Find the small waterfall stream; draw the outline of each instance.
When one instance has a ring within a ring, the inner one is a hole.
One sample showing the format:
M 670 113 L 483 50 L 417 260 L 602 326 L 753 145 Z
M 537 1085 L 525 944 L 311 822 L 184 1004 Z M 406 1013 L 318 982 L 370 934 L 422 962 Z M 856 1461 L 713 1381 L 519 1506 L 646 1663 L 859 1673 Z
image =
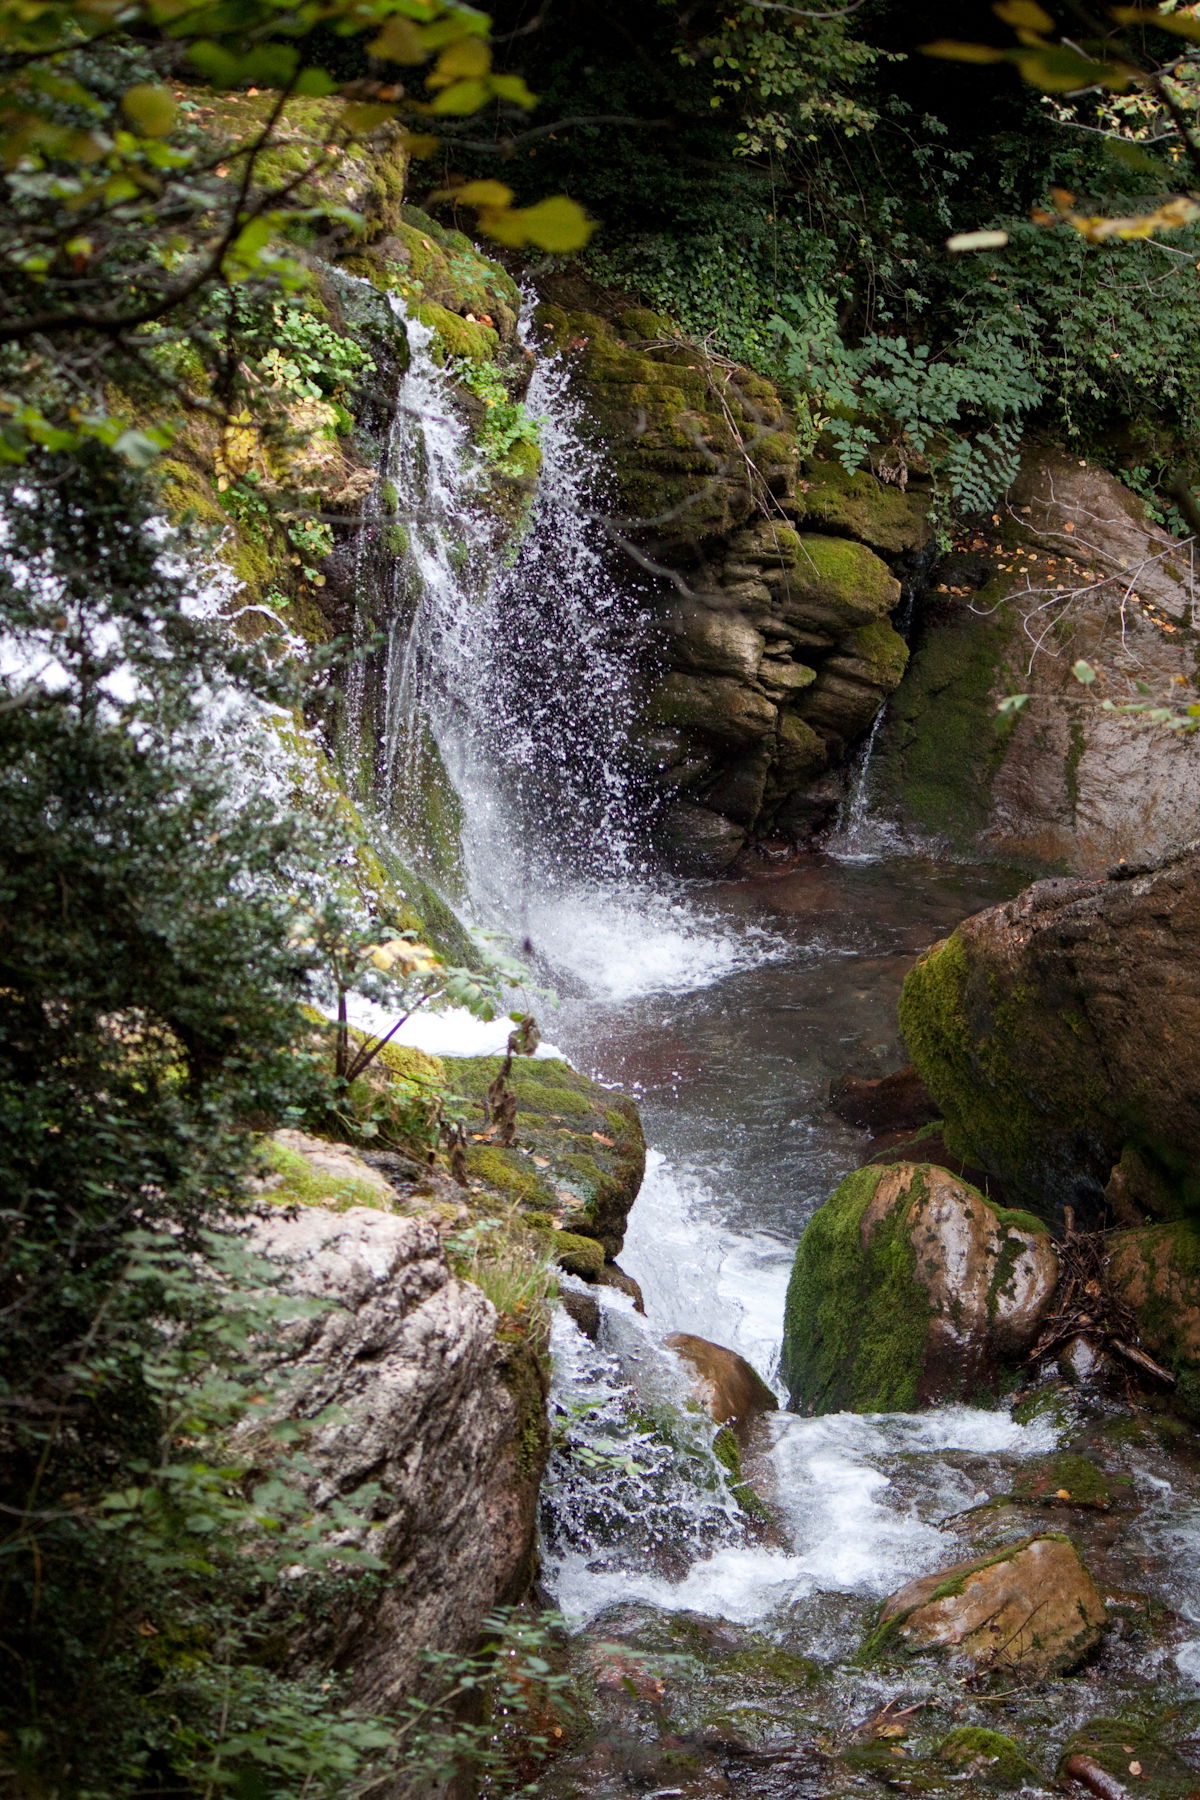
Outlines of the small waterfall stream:
M 868 1150 L 864 1138 L 824 1110 L 830 1076 L 880 1074 L 904 1060 L 895 1025 L 898 989 L 914 957 L 967 913 L 1016 889 L 1015 873 L 940 863 L 871 819 L 869 738 L 840 828 L 824 854 L 783 878 L 672 891 L 651 879 L 642 852 L 629 742 L 643 601 L 635 582 L 615 582 L 592 518 L 602 502 L 603 474 L 560 363 L 539 359 L 527 403 L 542 419 L 543 470 L 523 541 L 509 565 L 485 503 L 492 472 L 469 434 L 422 326 L 408 323 L 411 358 L 385 460 L 384 500 L 366 527 L 401 547 L 389 602 L 383 758 L 395 829 L 407 854 L 420 855 L 432 813 L 455 811 L 462 858 L 461 902 L 474 921 L 524 944 L 564 998 L 542 1021 L 547 1035 L 584 1070 L 636 1092 L 654 1149 L 621 1261 L 646 1294 L 645 1318 L 615 1289 L 589 1290 L 602 1312 L 595 1344 L 560 1313 L 554 1335 L 557 1442 L 545 1488 L 545 1584 L 574 1627 L 599 1639 L 627 1617 L 719 1620 L 820 1662 L 829 1675 L 831 1717 L 914 1690 L 989 1728 L 1004 1723 L 930 1675 L 893 1685 L 849 1666 L 873 1603 L 909 1578 L 963 1554 L 953 1518 L 1012 1484 L 1017 1467 L 1060 1441 L 1053 1417 L 1016 1422 L 1005 1408 L 942 1407 L 918 1416 L 771 1417 L 751 1471 L 778 1510 L 769 1530 L 740 1511 L 709 1421 L 688 1408 L 683 1366 L 660 1342 L 665 1331 L 688 1330 L 742 1352 L 769 1381 L 777 1377 L 784 1293 L 794 1247 L 806 1219 Z M 1200 1637 L 1172 1653 L 1134 1649 L 1103 1676 L 1112 1705 L 1147 1681 L 1200 1682 Z M 447 1051 L 499 1048 L 445 1020 L 417 1025 L 410 1038 Z M 1174 1498 L 1170 1476 L 1160 1473 L 1142 1543 L 1148 1567 Z M 1057 1743 L 1086 1702 L 1074 1688 L 1037 1728 Z M 1162 1556 L 1146 1583 L 1170 1586 Z M 826 1791 L 772 1786 L 746 1793 Z

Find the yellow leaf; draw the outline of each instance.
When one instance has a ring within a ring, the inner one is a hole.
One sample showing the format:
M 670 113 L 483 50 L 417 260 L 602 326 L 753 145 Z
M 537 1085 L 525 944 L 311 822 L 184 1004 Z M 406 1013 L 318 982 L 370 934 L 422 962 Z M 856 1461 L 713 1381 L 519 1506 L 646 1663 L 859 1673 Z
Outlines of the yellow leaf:
M 999 0 L 992 10 L 1004 22 L 1014 27 L 1044 33 L 1054 30 L 1054 20 L 1038 5 L 1031 0 Z
M 467 37 L 447 46 L 441 53 L 435 67 L 426 78 L 427 86 L 445 88 L 461 80 L 481 78 L 489 73 L 491 66 L 491 49 L 484 41 L 476 37 Z
M 174 126 L 177 114 L 177 104 L 174 97 L 168 89 L 160 85 L 144 83 L 131 87 L 122 97 L 122 107 L 139 132 L 146 137 L 162 137 L 168 135 Z
M 597 227 L 577 203 L 564 196 L 554 196 L 525 209 L 485 209 L 480 213 L 479 224 L 484 232 L 510 247 L 520 247 L 530 243 L 549 252 L 564 253 L 583 248 Z
M 1006 60 L 1006 52 L 984 45 L 942 39 L 920 46 L 922 53 L 938 58 L 983 64 Z
M 465 116 L 480 111 L 488 97 L 488 84 L 482 78 L 468 78 L 455 82 L 442 90 L 431 103 L 433 113 Z
M 341 112 L 340 123 L 351 136 L 366 135 L 377 129 L 380 125 L 395 116 L 396 106 L 384 103 L 355 101 L 346 103 Z
M 424 61 L 427 54 L 420 31 L 412 21 L 394 14 L 386 21 L 378 34 L 367 46 L 368 53 L 377 58 L 401 64 L 412 65 Z
M 438 198 L 450 198 L 473 207 L 484 207 L 507 208 L 512 204 L 513 190 L 501 182 L 493 179 L 481 179 L 466 183 L 452 190 L 444 190 Z
M 1125 25 L 1147 25 L 1184 38 L 1200 41 L 1200 19 L 1193 15 L 1177 14 L 1166 14 L 1148 9 L 1130 6 L 1113 7 L 1111 15 L 1116 22 Z
M 1009 234 L 1002 230 L 983 230 L 955 234 L 946 241 L 946 249 L 954 253 L 1005 247 L 1009 241 Z

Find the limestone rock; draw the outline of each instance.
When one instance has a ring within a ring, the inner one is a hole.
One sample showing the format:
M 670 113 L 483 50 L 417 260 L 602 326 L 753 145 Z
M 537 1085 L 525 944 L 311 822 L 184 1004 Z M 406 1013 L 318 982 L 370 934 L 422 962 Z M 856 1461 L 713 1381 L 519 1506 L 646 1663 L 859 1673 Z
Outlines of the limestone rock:
M 882 1078 L 866 1079 L 848 1075 L 835 1079 L 830 1086 L 830 1109 L 844 1121 L 875 1134 L 902 1131 L 914 1131 L 934 1118 L 936 1111 L 929 1092 L 914 1067 L 910 1064 Z
M 271 1171 L 261 1184 L 261 1190 L 272 1202 L 282 1205 L 316 1205 L 340 1212 L 351 1206 L 377 1206 L 391 1211 L 397 1194 L 384 1175 L 364 1161 L 350 1146 L 326 1141 L 299 1130 L 285 1129 L 275 1132 L 264 1148 Z
M 1025 462 L 1011 516 L 1056 550 L 1056 564 L 1000 575 L 969 599 L 926 601 L 909 668 L 893 702 L 873 765 L 876 796 L 922 832 L 935 834 L 959 850 L 981 849 L 1016 860 L 1097 874 L 1118 859 L 1155 857 L 1200 835 L 1200 738 L 1142 729 L 1100 703 L 1182 702 L 1195 692 L 1196 666 L 1190 554 L 1141 519 L 1142 503 L 1109 474 L 1038 452 Z M 1100 671 L 1099 682 L 1086 692 L 1070 672 L 1079 659 Z M 996 703 L 1017 692 L 1031 696 L 1020 713 L 1001 718 Z M 1100 553 L 1118 526 L 1133 535 L 1119 553 Z M 1133 565 L 1142 570 L 1131 590 Z
M 989 1556 L 955 1564 L 908 1584 L 886 1601 L 866 1650 L 870 1655 L 897 1649 L 913 1654 L 943 1649 L 967 1658 L 978 1668 L 993 1668 L 1035 1679 L 1077 1668 L 1102 1639 L 1105 1621 L 1104 1603 L 1070 1538 L 1057 1534 L 1042 1534 L 1016 1542 Z
M 694 1393 L 717 1424 L 732 1426 L 740 1442 L 746 1442 L 755 1419 L 778 1408 L 776 1396 L 749 1363 L 736 1352 L 692 1334 L 676 1332 L 666 1336 L 663 1342 L 690 1365 L 695 1374 Z
M 1195 624 L 1195 573 L 1191 551 L 1147 518 L 1143 501 L 1103 469 L 1049 448 L 1027 453 L 1011 494 L 1012 516 L 1020 533 L 1045 549 L 1069 555 L 1114 578 L 1177 620 Z
M 699 877 L 718 876 L 726 872 L 742 850 L 746 837 L 745 831 L 726 816 L 710 808 L 679 800 L 664 808 L 658 818 L 658 838 L 673 867 L 683 875 Z
M 389 1708 L 414 1688 L 420 1674 L 422 1646 L 458 1651 L 471 1646 L 489 1609 L 522 1597 L 532 1576 L 537 1487 L 545 1451 L 544 1378 L 536 1352 L 528 1344 L 497 1341 L 495 1311 L 479 1289 L 452 1276 L 437 1232 L 429 1222 L 356 1207 L 342 1213 L 306 1208 L 266 1215 L 253 1229 L 250 1248 L 281 1266 L 289 1289 L 327 1304 L 284 1328 L 266 1351 L 289 1368 L 288 1416 L 307 1420 L 336 1405 L 339 1416 L 316 1429 L 308 1443 L 314 1505 L 374 1480 L 380 1495 L 362 1539 L 386 1566 L 380 1587 L 363 1607 L 352 1598 L 325 1616 L 296 1651 L 351 1670 L 352 1699 L 369 1708 Z
M 1107 1241 L 1106 1279 L 1114 1294 L 1131 1309 L 1137 1321 L 1140 1347 L 1178 1376 L 1180 1396 L 1192 1410 L 1200 1409 L 1200 1232 L 1190 1220 L 1113 1233 Z
M 1196 1216 L 1198 1198 L 1192 1172 L 1200 1161 L 1200 850 L 1191 850 L 1142 873 L 1096 881 L 1057 879 L 1036 883 L 1012 901 L 970 917 L 915 965 L 901 994 L 900 1021 L 910 1054 L 945 1119 L 948 1146 L 994 1175 L 1015 1200 L 1048 1217 L 1064 1203 L 1074 1204 L 1081 1225 L 1108 1224 L 1103 1195 L 1129 1143 L 1157 1179 L 1139 1189 L 1169 1216 Z
M 897 1411 L 968 1396 L 991 1380 L 1002 1362 L 1029 1349 L 1051 1301 L 1058 1275 L 1057 1257 L 1048 1233 L 1036 1218 L 992 1207 L 978 1191 L 937 1166 L 902 1163 L 861 1169 L 846 1179 L 808 1224 L 798 1247 L 787 1298 L 783 1362 L 793 1407 L 800 1411 Z

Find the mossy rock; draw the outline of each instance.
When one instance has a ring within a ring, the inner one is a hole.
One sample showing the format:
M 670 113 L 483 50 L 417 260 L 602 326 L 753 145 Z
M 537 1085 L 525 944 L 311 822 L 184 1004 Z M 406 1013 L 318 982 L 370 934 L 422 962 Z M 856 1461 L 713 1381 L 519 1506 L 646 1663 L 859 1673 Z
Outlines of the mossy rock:
M 260 1148 L 268 1172 L 263 1194 L 274 1205 L 320 1207 L 337 1213 L 360 1206 L 387 1211 L 393 1210 L 394 1196 L 389 1184 L 357 1156 L 349 1145 L 326 1142 L 297 1131 L 288 1131 L 264 1140 Z
M 891 1657 L 943 1652 L 972 1661 L 977 1669 L 1040 1679 L 1073 1670 L 1100 1644 L 1106 1625 L 1105 1604 L 1071 1539 L 1062 1533 L 1042 1532 L 912 1581 L 883 1603 L 874 1627 L 865 1640 L 859 1659 L 866 1664 Z
M 1024 1465 L 1017 1474 L 1011 1497 L 1021 1503 L 1042 1506 L 1069 1506 L 1104 1511 L 1111 1506 L 1115 1487 L 1128 1490 L 1130 1484 L 1127 1478 L 1118 1477 L 1114 1482 L 1090 1459 L 1080 1454 L 1060 1452 Z
M 779 578 L 779 612 L 786 621 L 844 631 L 885 620 L 900 600 L 900 585 L 885 562 L 864 545 L 847 538 L 791 533 L 777 527 L 774 537 L 791 550 L 790 564 Z
M 604 1246 L 594 1238 L 562 1230 L 554 1230 L 553 1237 L 556 1262 L 567 1272 L 588 1281 L 597 1281 L 603 1269 L 605 1258 Z
M 949 1734 L 938 1747 L 937 1756 L 963 1775 L 992 1788 L 1007 1789 L 1039 1784 L 1041 1773 L 1012 1738 L 985 1728 L 962 1726 Z
M 640 1187 L 645 1165 L 645 1141 L 636 1104 L 630 1097 L 606 1088 L 555 1058 L 514 1058 L 510 1082 L 517 1101 L 515 1145 L 504 1148 L 482 1139 L 484 1098 L 502 1063 L 501 1057 L 444 1058 L 450 1089 L 470 1103 L 474 1121 L 468 1121 L 467 1173 L 528 1213 L 540 1214 L 565 1233 L 596 1241 L 610 1261 L 620 1252 L 627 1216 Z
M 848 1176 L 809 1222 L 798 1246 L 787 1294 L 782 1365 L 794 1409 L 820 1413 L 843 1410 L 866 1412 L 911 1411 L 919 1405 L 969 1397 L 990 1387 L 1004 1363 L 1022 1355 L 1034 1338 L 1057 1282 L 1057 1262 L 1044 1224 L 1032 1216 L 994 1207 L 971 1185 L 934 1164 L 870 1165 Z
M 924 547 L 931 537 L 927 498 L 878 481 L 868 470 L 849 472 L 838 462 L 816 459 L 806 466 L 788 511 L 807 528 L 854 538 L 886 557 L 906 556 Z
M 1200 1229 L 1193 1220 L 1184 1220 L 1110 1234 L 1107 1240 L 1106 1278 L 1110 1286 L 1136 1316 L 1140 1345 L 1177 1376 L 1179 1401 L 1193 1414 L 1200 1414 Z
M 992 787 L 1006 754 L 1017 716 L 997 713 L 997 698 L 1027 686 L 1018 652 L 1020 620 L 1007 598 L 1015 578 L 1002 575 L 977 594 L 970 610 L 961 609 L 948 619 L 936 619 L 921 630 L 891 704 L 887 729 L 872 765 L 876 790 L 885 804 L 898 807 L 915 826 L 944 840 L 953 850 L 973 849 L 992 818 Z
M 1200 1708 L 1194 1703 L 1175 1710 L 1136 1712 L 1090 1720 L 1071 1736 L 1063 1750 L 1058 1769 L 1063 1775 L 1072 1756 L 1085 1756 L 1098 1764 L 1127 1791 L 1152 1800 L 1190 1800 L 1200 1788 L 1200 1768 L 1185 1760 L 1174 1744 L 1193 1739 L 1200 1721 Z

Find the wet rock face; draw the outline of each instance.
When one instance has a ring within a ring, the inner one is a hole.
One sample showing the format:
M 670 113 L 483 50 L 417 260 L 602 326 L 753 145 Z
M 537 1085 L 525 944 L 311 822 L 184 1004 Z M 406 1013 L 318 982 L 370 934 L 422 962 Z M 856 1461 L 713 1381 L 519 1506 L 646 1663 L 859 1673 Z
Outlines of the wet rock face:
M 419 1679 L 422 1647 L 458 1650 L 470 1647 L 491 1607 L 521 1598 L 533 1574 L 535 1504 L 546 1442 L 543 1375 L 533 1348 L 497 1339 L 495 1311 L 479 1289 L 452 1277 L 437 1232 L 429 1222 L 356 1207 L 340 1213 L 305 1206 L 272 1214 L 255 1226 L 250 1247 L 282 1267 L 288 1287 L 327 1306 L 294 1322 L 271 1350 L 293 1374 L 288 1415 L 306 1420 L 335 1405 L 340 1415 L 310 1438 L 313 1502 L 378 1481 L 380 1499 L 362 1541 L 387 1565 L 378 1585 L 361 1604 L 351 1596 L 296 1646 L 299 1656 L 350 1669 L 353 1698 L 368 1708 L 386 1708 L 411 1691 Z
M 1109 474 L 1046 450 L 1029 454 L 1013 491 L 1006 528 L 1018 544 L 1004 560 L 1014 567 L 971 596 L 926 611 L 873 764 L 876 794 L 923 832 L 935 834 L 959 850 L 982 849 L 1013 859 L 1095 874 L 1121 858 L 1154 858 L 1200 835 L 1200 740 L 1164 730 L 1144 730 L 1100 703 L 1184 702 L 1196 692 L 1197 617 L 1190 554 L 1145 518 L 1142 502 Z M 1031 696 L 1019 714 L 1001 719 L 996 703 L 1019 692 Z M 1098 670 L 1099 682 L 1086 691 L 1070 672 L 1078 659 Z
M 671 862 L 685 873 L 712 874 L 729 867 L 747 843 L 767 837 L 801 842 L 828 817 L 837 798 L 820 780 L 861 739 L 903 674 L 908 649 L 891 621 L 902 595 L 897 571 L 907 568 L 929 537 L 922 498 L 819 461 L 800 474 L 791 426 L 772 383 L 748 371 L 715 363 L 655 314 L 633 308 L 612 318 L 545 305 L 538 314 L 557 346 L 576 357 L 579 378 L 612 464 L 621 530 L 681 578 L 679 586 L 664 583 L 655 603 L 654 666 L 648 676 L 641 749 L 662 802 L 657 841 Z
M 987 1557 L 956 1564 L 906 1585 L 884 1603 L 877 1628 L 867 1643 L 867 1653 L 948 1651 L 984 1669 L 1000 1669 L 1034 1678 L 1067 1672 L 1079 1665 L 1101 1640 L 1106 1622 L 1103 1600 L 1070 1539 L 1055 1533 L 1026 1538 Z
M 937 1166 L 905 1163 L 868 1167 L 847 1178 L 809 1223 L 797 1251 L 787 1299 L 783 1363 L 794 1409 L 807 1412 L 911 1410 L 919 1405 L 966 1398 L 991 1382 L 1003 1361 L 1021 1356 L 1032 1344 L 1052 1298 L 1058 1275 L 1057 1257 L 1048 1234 L 1035 1218 L 991 1206 L 979 1191 Z
M 717 1424 L 732 1426 L 740 1442 L 747 1441 L 755 1420 L 778 1407 L 776 1396 L 744 1357 L 731 1350 L 690 1333 L 670 1333 L 663 1342 L 689 1364 L 695 1375 L 694 1395 Z
M 1011 902 L 975 914 L 921 960 L 907 977 L 899 1017 L 910 1053 L 945 1118 L 947 1145 L 997 1178 L 1016 1201 L 1049 1218 L 1070 1202 L 1084 1227 L 1198 1216 L 1200 1202 L 1194 1172 L 1200 1161 L 1200 853 L 1194 849 L 1144 874 L 1100 881 L 1052 880 L 1034 884 Z

